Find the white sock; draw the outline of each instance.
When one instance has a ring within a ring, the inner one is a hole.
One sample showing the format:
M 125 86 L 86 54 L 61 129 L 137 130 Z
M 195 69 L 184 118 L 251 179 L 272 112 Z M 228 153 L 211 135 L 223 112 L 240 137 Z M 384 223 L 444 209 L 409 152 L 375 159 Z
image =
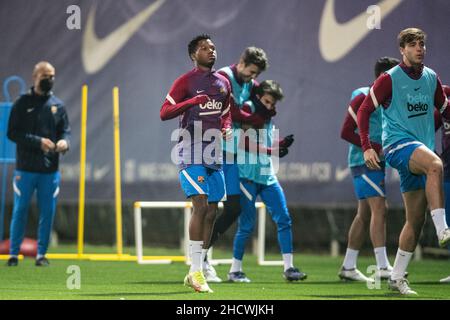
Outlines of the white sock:
M 390 264 L 388 260 L 386 249 L 386 247 L 376 247 L 378 248 L 374 248 L 374 251 L 378 269 L 384 269 L 390 266 Z
M 448 228 L 446 221 L 445 214 L 445 209 L 441 208 L 436 209 L 432 210 L 431 209 L 431 213 L 432 219 L 434 223 L 438 237 L 442 231 Z
M 202 249 L 203 241 L 194 241 L 190 240 L 190 245 L 189 243 L 191 261 L 190 272 L 194 272 L 203 270 L 202 269 Z
M 242 260 L 239 260 L 234 258 L 233 257 L 231 266 L 230 271 L 230 273 L 235 272 L 242 271 Z
M 203 269 L 204 270 L 206 269 L 208 264 L 207 255 L 208 249 L 202 249 L 201 254 L 201 258 Z
M 18 258 L 18 255 L 11 255 L 10 253 L 9 257 L 12 258 Z
M 293 268 L 293 254 L 291 253 L 287 253 L 289 254 L 282 254 L 284 263 L 284 271 L 285 271 L 290 268 Z
M 348 270 L 351 269 L 355 269 L 356 267 L 357 258 L 359 253 L 359 250 L 355 250 L 348 248 L 347 248 L 343 264 L 344 268 Z
M 37 254 L 36 259 L 37 260 L 45 257 L 45 255 Z
M 397 252 L 396 258 L 394 263 L 393 270 L 391 275 L 391 279 L 393 280 L 397 280 L 403 278 L 408 265 L 413 254 L 413 252 L 410 252 L 404 251 L 399 248 Z

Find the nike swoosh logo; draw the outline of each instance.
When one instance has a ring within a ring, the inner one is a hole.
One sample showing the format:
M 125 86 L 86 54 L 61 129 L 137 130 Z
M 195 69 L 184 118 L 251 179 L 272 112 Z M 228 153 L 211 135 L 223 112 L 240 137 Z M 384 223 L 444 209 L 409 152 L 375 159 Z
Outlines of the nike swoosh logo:
M 345 23 L 339 23 L 336 19 L 334 11 L 335 4 L 335 0 L 327 0 L 321 18 L 319 33 L 319 46 L 322 57 L 328 62 L 335 62 L 342 58 L 346 55 L 369 34 L 372 29 L 367 28 L 367 20 L 369 16 L 365 11 Z M 393 11 L 403 0 L 383 0 L 376 5 L 380 7 L 381 19 L 383 19 Z
M 28 113 L 33 111 L 34 109 L 35 108 L 31 108 L 26 110 Z
M 335 176 L 336 181 L 338 181 L 339 182 L 344 180 L 351 172 L 349 168 L 347 167 L 343 169 L 340 167 L 336 167 Z
M 420 88 L 419 86 L 418 88 L 414 88 L 414 91 L 418 91 Z
M 103 68 L 124 46 L 128 41 L 140 28 L 148 19 L 151 15 L 157 11 L 166 0 L 156 0 L 145 9 L 136 15 L 116 29 L 107 36 L 101 39 L 98 38 L 94 30 L 95 20 L 95 14 L 96 8 L 94 5 L 90 10 L 84 30 L 82 42 L 82 61 L 85 71 L 89 74 L 94 74 Z
M 93 177 L 94 181 L 98 181 L 103 179 L 109 171 L 110 170 L 108 165 L 98 168 L 95 168 L 93 173 Z
M 203 92 L 206 90 L 196 90 L 197 95 L 198 94 Z

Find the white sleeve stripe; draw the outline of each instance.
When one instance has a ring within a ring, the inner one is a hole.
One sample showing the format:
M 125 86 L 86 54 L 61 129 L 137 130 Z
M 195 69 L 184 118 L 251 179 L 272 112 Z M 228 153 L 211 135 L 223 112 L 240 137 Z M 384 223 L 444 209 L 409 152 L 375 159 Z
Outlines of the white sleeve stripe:
M 348 109 L 349 114 L 351 115 L 355 122 L 356 124 L 357 122 L 357 116 L 353 110 L 351 106 L 349 106 Z
M 228 107 L 222 112 L 222 116 L 226 114 L 230 109 L 230 105 L 228 105 Z
M 177 104 L 176 103 L 172 97 L 168 94 L 167 93 L 166 99 L 173 105 Z
M 371 87 L 370 90 L 370 95 L 375 108 L 377 108 L 379 105 L 373 90 L 373 87 Z
M 448 102 L 448 98 L 446 97 L 445 101 L 441 108 L 440 109 L 440 113 L 442 114 L 445 110 L 447 106 Z

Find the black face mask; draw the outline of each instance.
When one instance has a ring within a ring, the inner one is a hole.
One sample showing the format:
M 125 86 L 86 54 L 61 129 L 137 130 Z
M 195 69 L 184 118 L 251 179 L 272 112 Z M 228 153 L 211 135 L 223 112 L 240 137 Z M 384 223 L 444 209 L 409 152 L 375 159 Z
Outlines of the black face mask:
M 53 88 L 54 82 L 54 78 L 44 78 L 39 82 L 39 86 L 42 92 L 46 94 L 48 94 L 51 90 Z

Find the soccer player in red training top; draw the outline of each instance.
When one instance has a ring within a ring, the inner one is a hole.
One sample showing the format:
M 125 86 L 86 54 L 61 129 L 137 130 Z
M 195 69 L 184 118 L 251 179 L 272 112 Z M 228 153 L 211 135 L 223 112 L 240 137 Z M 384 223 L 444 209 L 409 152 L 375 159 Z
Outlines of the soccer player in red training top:
M 399 33 L 398 38 L 399 49 L 403 60 L 401 64 L 391 69 L 376 80 L 358 111 L 357 117 L 365 163 L 371 169 L 380 169 L 380 159 L 370 143 L 369 130 L 369 119 L 371 114 L 378 107 L 382 107 L 382 144 L 386 162 L 399 172 L 401 190 L 406 213 L 406 221 L 399 239 L 399 245 L 389 284 L 391 289 L 406 295 L 418 294 L 410 288 L 405 276 L 405 272 L 417 244 L 425 219 L 425 212 L 428 203 L 440 246 L 445 247 L 450 241 L 450 231 L 445 220 L 445 215 L 442 176 L 443 168 L 441 159 L 433 152 L 435 141 L 434 108 L 438 109 L 445 118 L 449 119 L 448 99 L 444 94 L 440 80 L 434 71 L 424 65 L 426 33 L 417 28 L 407 28 Z
M 225 198 L 225 183 L 222 168 L 222 137 L 228 140 L 231 136 L 231 117 L 229 109 L 230 97 L 230 85 L 227 79 L 212 69 L 216 59 L 216 48 L 209 35 L 198 35 L 188 45 L 189 56 L 194 63 L 195 68 L 176 79 L 165 99 L 160 112 L 161 120 L 168 120 L 180 115 L 179 126 L 179 137 L 177 147 L 178 159 L 171 159 L 177 163 L 180 170 L 179 177 L 182 188 L 186 196 L 192 200 L 193 210 L 189 228 L 189 244 L 191 263 L 190 270 L 184 281 L 185 285 L 192 287 L 196 292 L 212 292 L 205 279 L 202 270 L 202 252 L 203 246 L 207 246 L 211 236 L 211 231 L 215 220 L 218 202 Z
M 372 278 L 367 277 L 357 269 L 357 258 L 369 228 L 377 264 L 377 275 L 382 279 L 389 279 L 392 268 L 388 260 L 385 243 L 386 239 L 385 223 L 386 207 L 384 181 L 385 177 L 384 160 L 381 165 L 382 170 L 371 170 L 365 165 L 361 145 L 360 137 L 358 133 L 356 114 L 361 104 L 369 92 L 370 87 L 362 87 L 353 91 L 347 114 L 341 130 L 341 138 L 349 142 L 348 164 L 352 174 L 355 193 L 358 199 L 357 213 L 348 232 L 348 242 L 344 260 L 338 275 L 343 280 L 368 282 L 374 282 Z M 370 129 L 371 143 L 379 155 L 381 150 L 381 109 L 377 109 L 377 111 L 371 114 L 370 123 Z M 377 60 L 374 68 L 375 74 L 375 79 L 385 72 L 398 64 L 400 60 L 390 57 L 382 57 Z

